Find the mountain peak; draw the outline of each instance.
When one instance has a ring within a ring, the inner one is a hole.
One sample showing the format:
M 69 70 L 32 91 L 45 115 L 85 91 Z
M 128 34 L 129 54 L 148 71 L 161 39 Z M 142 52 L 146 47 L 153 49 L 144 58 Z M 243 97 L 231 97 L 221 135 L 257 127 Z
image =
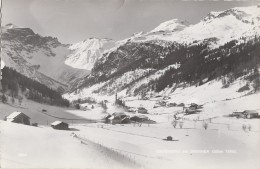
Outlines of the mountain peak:
M 176 19 L 173 19 L 162 23 L 150 32 L 166 31 L 171 32 L 179 31 L 182 30 L 190 24 L 186 21 L 184 21 Z
M 220 19 L 221 18 L 229 16 L 232 16 L 241 21 L 246 23 L 251 23 L 254 18 L 260 17 L 260 10 L 258 4 L 257 6 L 239 7 L 232 8 L 224 11 L 216 12 L 211 12 L 207 15 L 203 21 L 209 21 L 218 18 Z
M 115 41 L 111 39 L 105 38 L 89 38 L 85 40 L 77 43 L 72 44 L 69 48 L 72 52 L 70 54 L 66 59 L 65 63 L 70 66 L 78 69 L 82 69 L 91 70 L 97 60 L 102 56 L 103 52 L 112 48 L 115 46 Z

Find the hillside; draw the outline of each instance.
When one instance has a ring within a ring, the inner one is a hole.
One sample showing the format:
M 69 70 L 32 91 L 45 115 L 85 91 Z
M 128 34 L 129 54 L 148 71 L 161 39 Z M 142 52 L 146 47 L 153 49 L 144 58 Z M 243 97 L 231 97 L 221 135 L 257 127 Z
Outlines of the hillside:
M 2 39 L 3 49 L 2 58 L 6 65 L 6 66 L 11 67 L 20 72 L 24 75 L 45 85 L 58 91 L 63 92 L 69 89 L 71 85 L 77 83 L 78 80 L 89 74 L 89 73 L 96 61 L 102 54 L 106 50 L 114 46 L 114 42 L 112 40 L 104 39 L 89 39 L 83 42 L 72 44 L 63 44 L 56 38 L 48 36 L 44 37 L 38 34 L 34 33 L 32 29 L 18 27 L 12 24 L 8 24 L 3 27 L 3 34 Z
M 10 24 L 3 27 L 3 48 L 1 64 L 2 79 L 0 85 L 0 168 L 59 168 L 134 169 L 237 169 L 259 169 L 260 123 L 260 5 L 245 7 L 237 7 L 223 11 L 211 12 L 197 23 L 193 24 L 177 19 L 166 20 L 150 31 L 135 33 L 129 38 L 117 41 L 106 38 L 90 38 L 74 44 L 63 44 L 55 37 L 41 36 L 29 28 L 23 28 Z M 116 11 L 117 18 L 126 7 L 131 3 L 126 3 Z M 95 13 L 105 9 L 93 4 Z M 76 38 L 77 34 L 73 34 L 64 35 Z M 80 15 L 83 8 L 75 9 Z M 82 15 L 81 25 L 87 18 Z M 95 26 L 102 25 L 99 19 Z M 105 11 L 108 16 L 112 16 L 109 12 Z
M 214 168 L 221 169 L 235 168 L 242 169 L 248 167 L 255 169 L 259 166 L 259 150 L 255 148 L 259 143 L 259 119 L 240 119 L 224 116 L 228 114 L 233 110 L 241 111 L 246 108 L 255 109 L 260 109 L 258 102 L 259 94 L 242 97 L 233 98 L 232 92 L 228 93 L 230 100 L 225 100 L 228 90 L 224 91 L 220 94 L 220 90 L 213 90 L 221 86 L 214 84 L 205 84 L 198 88 L 192 87 L 180 90 L 175 94 L 169 95 L 172 97 L 170 101 L 179 103 L 183 101 L 186 103 L 197 101 L 204 104 L 204 110 L 200 114 L 184 115 L 182 119 L 184 126 L 174 128 L 171 123 L 172 116 L 178 111 L 182 109 L 181 107 L 160 108 L 152 108 L 153 104 L 162 98 L 155 98 L 152 100 L 142 100 L 131 98 L 126 99 L 126 105 L 137 107 L 141 104 L 149 110 L 149 114 L 145 115 L 157 122 L 156 124 L 144 124 L 140 127 L 134 124 L 118 124 L 114 125 L 101 123 L 83 124 L 77 124 L 70 122 L 70 126 L 71 130 L 67 131 L 54 130 L 49 127 L 47 120 L 51 121 L 56 119 L 46 119 L 37 111 L 42 105 L 35 109 L 33 105 L 28 102 L 28 106 L 34 111 L 30 115 L 34 120 L 42 118 L 42 124 L 38 127 L 27 126 L 0 121 L 1 129 L 1 142 L 5 145 L 1 162 L 2 167 L 6 168 L 39 167 L 55 168 L 73 167 L 84 168 L 88 167 L 105 168 L 126 168 L 145 168 L 150 169 L 174 167 L 179 168 L 188 168 L 190 167 L 206 169 L 214 164 Z M 85 111 L 81 110 L 66 110 L 82 118 L 91 118 L 99 119 L 103 118 L 104 114 L 98 113 L 98 109 Z M 113 113 L 115 109 L 110 99 L 108 105 L 108 113 Z M 48 113 L 63 111 L 47 106 Z M 167 141 L 163 140 L 168 136 L 172 136 L 175 141 Z M 204 130 L 202 123 L 208 122 L 208 129 Z M 242 125 L 251 126 L 251 129 L 242 130 Z M 28 146 L 19 146 L 15 140 L 18 140 Z M 208 99 L 216 95 L 217 92 L 220 96 L 214 100 Z M 231 89 L 235 90 L 239 84 L 238 84 Z M 129 116 L 137 115 L 129 112 Z M 187 99 L 193 93 L 193 98 Z M 194 100 L 195 96 L 201 100 Z M 59 114 L 59 116 L 68 116 L 64 114 Z M 205 92 L 203 97 L 200 92 Z M 192 119 L 200 119 L 195 121 Z
M 246 80 L 258 89 L 259 73 L 259 31 L 259 26 L 260 8 L 256 6 L 235 8 L 224 11 L 216 12 L 212 12 L 197 24 L 189 25 L 184 22 L 173 20 L 163 23 L 151 32 L 135 34 L 131 38 L 118 42 L 119 46 L 104 53 L 103 57 L 99 59 L 88 76 L 81 80 L 77 87 L 72 88 L 71 95 L 84 95 L 83 91 L 87 90 L 96 93 L 111 95 L 125 90 L 127 96 L 144 95 L 149 91 L 159 92 L 168 87 L 174 90 L 178 87 L 196 85 L 196 86 L 215 79 L 224 79 L 223 86 L 225 85 L 227 77 L 230 84 L 236 79 L 246 74 L 250 77 L 244 80 Z M 164 32 L 170 32 L 167 36 Z M 156 30 L 159 34 L 155 35 Z
M 88 39 L 78 43 L 72 44 L 69 48 L 72 52 L 68 55 L 65 61 L 66 64 L 70 66 L 75 68 L 82 69 L 91 70 L 93 67 L 96 61 L 102 56 L 103 52 L 115 46 L 115 42 L 113 40 L 109 39 L 104 39 L 90 38 Z
M 58 106 L 64 106 L 69 107 L 70 104 L 68 100 L 64 99 L 59 92 L 52 89 L 42 84 L 37 81 L 31 79 L 19 73 L 15 70 L 11 68 L 9 68 L 5 66 L 2 70 L 1 88 L 0 92 L 2 93 L 1 96 L 1 100 L 4 104 L 8 102 L 8 98 L 6 97 L 10 96 L 11 97 L 11 101 L 10 102 L 14 103 L 16 98 L 21 103 L 24 97 L 31 100 L 44 104 L 50 104 Z

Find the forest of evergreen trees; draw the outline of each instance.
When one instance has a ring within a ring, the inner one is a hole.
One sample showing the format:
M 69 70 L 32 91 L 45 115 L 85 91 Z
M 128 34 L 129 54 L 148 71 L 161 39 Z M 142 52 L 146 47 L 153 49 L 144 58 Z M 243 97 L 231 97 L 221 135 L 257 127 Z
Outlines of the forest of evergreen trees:
M 11 96 L 11 98 L 18 98 L 19 100 L 19 93 L 21 93 L 27 97 L 27 99 L 28 99 L 41 103 L 49 104 L 51 105 L 64 106 L 68 107 L 70 104 L 68 100 L 62 98 L 61 94 L 56 91 L 53 90 L 40 83 L 25 76 L 19 73 L 13 69 L 11 68 L 5 67 L 2 71 L 2 78 L 1 82 L 2 86 L 2 92 L 3 94 L 2 99 L 4 103 L 5 99 L 6 94 Z
M 252 70 L 252 76 L 251 80 L 254 84 L 255 91 L 259 89 L 259 73 L 258 69 L 260 64 L 260 37 L 256 38 L 250 41 L 236 45 L 237 41 L 232 41 L 214 50 L 208 51 L 206 47 L 203 44 L 190 47 L 183 47 L 182 51 L 186 51 L 186 53 L 183 53 L 181 58 L 175 53 L 169 54 L 166 58 L 168 64 L 175 63 L 177 62 L 181 64 L 180 68 L 176 69 L 171 69 L 165 72 L 164 75 L 150 84 L 154 90 L 159 91 L 163 90 L 165 87 L 170 86 L 175 83 L 179 83 L 183 82 L 187 83 L 191 85 L 200 85 L 204 83 L 202 79 L 206 79 L 208 81 L 224 76 L 228 77 L 226 83 L 230 83 L 239 77 L 247 74 Z

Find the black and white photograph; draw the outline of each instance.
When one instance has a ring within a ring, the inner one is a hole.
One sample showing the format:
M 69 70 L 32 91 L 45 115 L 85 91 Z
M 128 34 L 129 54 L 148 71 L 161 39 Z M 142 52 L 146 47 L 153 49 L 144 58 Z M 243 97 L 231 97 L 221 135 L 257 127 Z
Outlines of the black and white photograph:
M 0 0 L 0 146 L 0 168 L 7 169 L 260 169 L 260 0 Z

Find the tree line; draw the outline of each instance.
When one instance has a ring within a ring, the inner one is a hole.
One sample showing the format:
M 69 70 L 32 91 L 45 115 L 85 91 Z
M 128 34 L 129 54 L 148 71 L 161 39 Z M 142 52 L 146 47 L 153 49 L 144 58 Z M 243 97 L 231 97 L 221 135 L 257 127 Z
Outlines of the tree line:
M 3 97 L 6 95 L 12 96 L 10 97 L 19 99 L 20 98 L 19 93 L 20 93 L 26 96 L 26 98 L 40 103 L 50 104 L 51 105 L 64 106 L 68 107 L 70 105 L 69 101 L 63 98 L 60 93 L 52 89 L 51 89 L 44 85 L 21 74 L 19 73 L 15 70 L 11 68 L 7 67 L 5 67 L 2 71 L 2 79 L 1 81 Z M 1 101 L 5 101 L 5 97 L 4 100 Z

